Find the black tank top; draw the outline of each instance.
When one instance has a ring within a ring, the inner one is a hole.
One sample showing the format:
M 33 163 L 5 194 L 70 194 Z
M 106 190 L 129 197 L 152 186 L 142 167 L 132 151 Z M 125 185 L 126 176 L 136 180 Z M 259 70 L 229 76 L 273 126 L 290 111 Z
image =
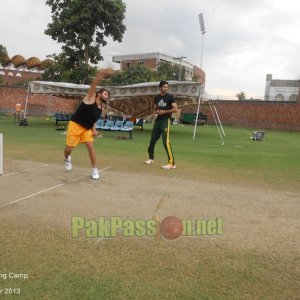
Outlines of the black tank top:
M 102 111 L 97 105 L 96 102 L 92 104 L 85 104 L 83 101 L 81 104 L 73 116 L 72 115 L 71 121 L 75 122 L 87 129 L 91 129 L 96 121 L 100 118 Z

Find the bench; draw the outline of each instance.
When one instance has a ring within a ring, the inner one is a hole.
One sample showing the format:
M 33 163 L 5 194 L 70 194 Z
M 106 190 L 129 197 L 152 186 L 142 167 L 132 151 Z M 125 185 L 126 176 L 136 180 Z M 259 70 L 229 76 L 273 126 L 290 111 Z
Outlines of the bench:
M 111 120 L 107 120 L 106 123 L 103 119 L 99 119 L 96 124 L 96 129 L 98 130 L 111 131 L 115 131 L 128 132 L 129 134 L 129 138 L 132 139 L 133 123 L 132 121 L 124 121 L 126 122 L 119 120 L 115 121 Z
M 181 122 L 184 124 L 195 124 L 197 115 L 196 113 L 183 113 L 181 117 Z M 202 112 L 199 112 L 197 123 L 197 125 L 205 125 L 207 122 L 207 115 L 202 114 Z
M 67 122 L 71 120 L 72 114 L 59 113 L 55 113 L 56 126 L 58 126 L 58 122 L 65 121 Z
M 143 118 L 139 118 L 134 124 L 135 126 L 139 126 L 142 131 L 143 129 L 144 122 Z
M 15 110 L 11 109 L 0 109 L 0 119 L 5 119 L 6 117 L 10 117 L 14 116 L 15 112 Z
M 5 112 L 0 111 L 0 119 L 5 119 L 7 115 Z

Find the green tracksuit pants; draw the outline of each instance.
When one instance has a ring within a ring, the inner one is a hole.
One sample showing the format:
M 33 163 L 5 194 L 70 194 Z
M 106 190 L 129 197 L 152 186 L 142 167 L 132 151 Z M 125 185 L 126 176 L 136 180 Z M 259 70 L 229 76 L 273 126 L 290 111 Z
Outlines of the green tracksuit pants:
M 168 164 L 174 165 L 175 163 L 174 157 L 172 151 L 170 141 L 170 118 L 166 118 L 162 120 L 156 120 L 153 127 L 151 137 L 150 144 L 148 148 L 148 152 L 149 156 L 150 159 L 154 159 L 154 151 L 155 145 L 161 135 L 164 147 L 167 153 L 168 159 Z

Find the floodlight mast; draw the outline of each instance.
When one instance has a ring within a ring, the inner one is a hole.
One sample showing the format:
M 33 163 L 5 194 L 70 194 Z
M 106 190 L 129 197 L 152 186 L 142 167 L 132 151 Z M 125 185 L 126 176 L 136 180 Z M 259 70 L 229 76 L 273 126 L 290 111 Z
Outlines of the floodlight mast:
M 205 28 L 203 14 L 204 13 L 200 13 L 198 16 L 199 20 L 201 35 L 202 33 L 201 51 L 200 68 L 202 71 L 202 66 L 203 50 L 204 34 L 206 33 Z M 198 119 L 200 108 L 200 103 L 204 90 L 204 84 L 201 84 L 201 88 L 199 96 L 197 111 L 195 122 L 194 130 L 193 135 L 193 140 L 195 140 L 196 131 Z
M 200 29 L 202 36 L 201 52 L 200 68 L 202 69 L 202 64 L 203 50 L 204 34 L 206 33 L 205 28 L 204 22 L 203 13 L 201 13 L 198 15 L 199 19 Z
M 221 145 L 224 145 L 224 141 L 223 139 L 222 134 L 225 136 L 225 131 L 224 133 L 223 127 L 216 108 L 214 104 L 212 105 L 210 100 L 208 100 L 208 103 L 210 107 L 212 114 L 213 117 L 219 133 L 221 141 Z M 205 28 L 203 16 L 203 14 L 201 13 L 198 15 L 199 19 L 200 28 L 202 36 L 201 55 L 200 67 L 202 71 L 202 64 L 203 46 L 204 34 L 206 33 Z M 198 117 L 200 109 L 200 101 L 201 101 L 204 90 L 204 84 L 202 84 L 199 96 L 198 106 L 197 111 L 193 136 L 193 140 L 195 140 L 195 136 L 196 132 Z M 219 128 L 219 127 L 219 125 L 222 131 L 221 135 L 221 132 Z

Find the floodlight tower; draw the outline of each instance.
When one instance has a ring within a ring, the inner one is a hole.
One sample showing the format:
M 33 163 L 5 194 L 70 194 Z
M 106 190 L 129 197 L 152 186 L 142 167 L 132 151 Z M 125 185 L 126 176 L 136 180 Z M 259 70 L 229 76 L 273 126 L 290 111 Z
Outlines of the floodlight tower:
M 220 136 L 221 141 L 221 145 L 224 145 L 224 141 L 222 135 L 223 134 L 225 137 L 225 133 L 224 131 L 216 108 L 214 104 L 212 105 L 210 100 L 208 100 L 209 105 L 215 122 Z M 203 48 L 204 34 L 206 33 L 205 28 L 203 16 L 203 14 L 201 13 L 198 15 L 199 19 L 200 28 L 202 36 L 201 55 L 200 67 L 202 71 L 202 64 Z M 200 108 L 200 101 L 204 92 L 204 84 L 202 84 L 201 87 L 199 98 L 197 111 L 194 130 L 193 136 L 193 140 L 195 140 L 195 136 L 196 132 L 197 124 Z M 219 128 L 219 125 L 222 131 L 222 134 Z
M 201 52 L 200 68 L 202 69 L 202 64 L 203 50 L 204 34 L 206 33 L 205 28 L 203 16 L 203 13 L 201 13 L 198 15 L 199 19 L 200 28 L 202 36 Z
M 200 13 L 198 16 L 199 19 L 200 29 L 202 35 L 201 52 L 200 68 L 202 71 L 202 64 L 203 50 L 204 34 L 206 33 L 205 28 L 203 16 L 203 13 Z M 202 82 L 198 103 L 197 112 L 196 116 L 194 129 L 193 136 L 193 140 L 195 140 L 196 131 L 198 119 L 200 108 L 200 103 L 204 90 L 204 85 Z

